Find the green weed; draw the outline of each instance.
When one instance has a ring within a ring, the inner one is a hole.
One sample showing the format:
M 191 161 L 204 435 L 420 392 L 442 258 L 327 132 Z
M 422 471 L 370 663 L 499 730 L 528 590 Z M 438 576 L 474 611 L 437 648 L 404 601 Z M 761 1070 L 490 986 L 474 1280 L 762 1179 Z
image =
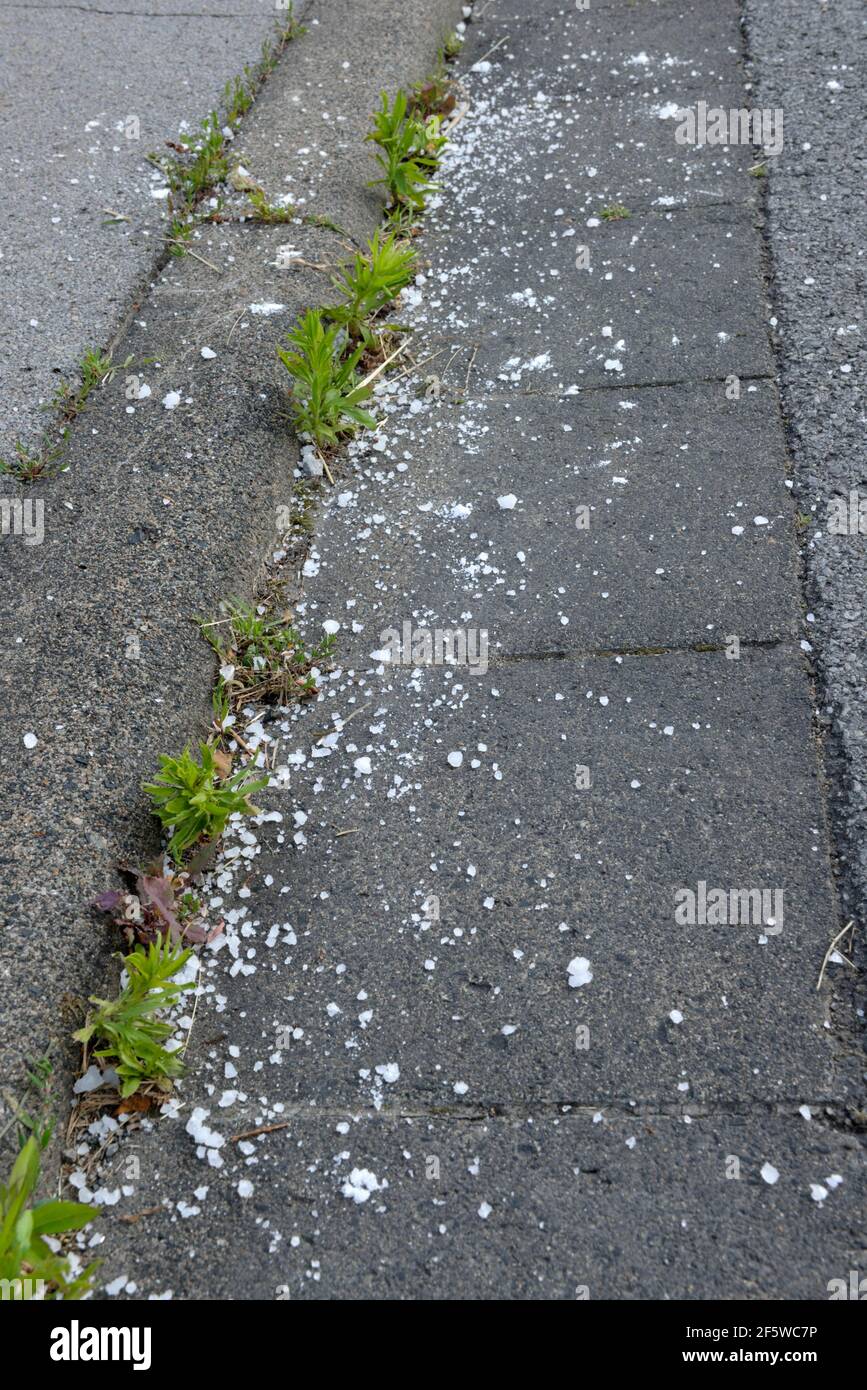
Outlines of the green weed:
M 126 370 L 133 362 L 132 355 L 120 364 L 115 364 L 111 352 L 104 353 L 95 348 L 85 351 L 79 367 L 80 384 L 76 387 L 65 381 L 61 383 L 47 408 L 57 410 L 63 423 L 71 423 L 85 406 L 89 397 L 95 389 L 110 382 L 119 370 Z
M 320 310 L 310 310 L 287 336 L 292 350 L 277 349 L 278 356 L 293 380 L 292 399 L 296 429 L 313 439 L 318 446 L 336 446 L 341 436 L 353 432 L 359 427 L 375 428 L 375 419 L 358 405 L 369 393 L 369 387 L 359 383 L 355 369 L 364 350 L 363 343 L 347 356 L 340 355 L 346 334 L 336 324 L 326 330 Z
M 52 465 L 61 457 L 67 440 L 68 429 L 64 428 L 58 443 L 54 443 L 47 434 L 43 435 L 41 447 L 36 451 L 29 449 L 18 440 L 14 446 L 15 457 L 11 459 L 0 459 L 0 474 L 13 477 L 23 482 L 29 482 L 50 475 Z
M 286 19 L 282 21 L 278 20 L 274 39 L 266 39 L 262 46 L 259 68 L 261 80 L 274 69 L 286 45 L 305 34 L 308 30 L 294 15 L 294 5 L 290 2 L 286 8 Z
M 7 1182 L 0 1185 L 0 1298 L 31 1300 L 35 1295 L 54 1300 L 76 1300 L 88 1292 L 97 1266 L 92 1265 L 77 1273 L 73 1272 L 69 1258 L 52 1250 L 46 1239 L 79 1230 L 99 1215 L 99 1208 L 69 1201 L 49 1200 L 30 1203 L 38 1184 L 40 1169 L 40 1143 L 31 1135 L 20 1149 Z
M 251 188 L 247 190 L 248 198 L 254 209 L 258 220 L 268 224 L 278 224 L 292 222 L 296 215 L 294 207 L 273 205 L 269 203 L 263 190 L 259 188 Z
M 409 101 L 405 90 L 399 89 L 390 107 L 386 92 L 381 92 L 381 107 L 374 114 L 374 129 L 364 138 L 380 147 L 376 159 L 383 171 L 382 177 L 372 181 L 373 185 L 384 184 L 389 196 L 389 214 L 395 221 L 403 222 L 425 207 L 425 194 L 432 188 L 431 178 L 439 165 L 439 153 L 446 139 L 440 133 L 440 118 L 435 115 L 425 120 L 409 112 Z
M 18 1148 L 23 1146 L 29 1136 L 35 1137 L 41 1149 L 47 1145 L 53 1127 L 47 1115 L 48 1094 L 53 1068 L 50 1057 L 44 1056 L 34 1061 L 29 1061 L 23 1096 L 20 1100 L 8 1092 L 3 1092 L 3 1101 L 11 1116 L 0 1132 L 0 1142 L 14 1125 L 18 1128 Z
M 192 137 L 184 136 L 179 142 L 166 142 L 178 157 L 148 156 L 165 177 L 172 194 L 171 207 L 187 214 L 218 184 L 224 181 L 228 172 L 228 161 L 222 125 L 215 110 L 201 124 L 198 134 Z
M 181 863 L 184 852 L 201 840 L 213 841 L 221 835 L 233 813 L 254 814 L 258 812 L 248 798 L 267 785 L 267 778 L 253 778 L 246 767 L 224 780 L 220 780 L 220 770 L 210 745 L 201 743 L 201 762 L 197 762 L 187 747 L 179 759 L 162 754 L 160 758 L 160 772 L 155 782 L 142 786 L 152 800 L 152 810 L 165 828 L 173 830 L 168 849 L 177 863 Z
M 229 704 L 237 708 L 244 704 L 263 700 L 285 705 L 294 699 L 304 699 L 315 695 L 318 689 L 313 671 L 331 662 L 335 642 L 333 636 L 327 636 L 308 649 L 297 629 L 283 616 L 271 610 L 260 613 L 255 605 L 231 600 L 220 605 L 225 618 L 202 625 L 202 632 L 214 649 L 223 668 L 235 668 L 229 680 L 221 677 L 215 697 L 215 719 L 222 728 L 223 710 L 227 715 Z
M 223 104 L 226 115 L 226 124 L 235 127 L 242 117 L 251 107 L 255 99 L 255 91 L 258 84 L 258 78 L 249 67 L 245 66 L 243 76 L 236 76 L 225 84 L 223 95 Z
M 342 271 L 340 277 L 332 280 L 333 287 L 343 296 L 343 302 L 324 311 L 329 320 L 346 328 L 351 340 L 363 340 L 369 346 L 372 338 L 364 322 L 374 317 L 395 300 L 400 291 L 412 280 L 416 265 L 416 254 L 407 243 L 398 240 L 396 230 L 381 240 L 378 229 L 368 245 L 368 254 L 357 253 L 350 267 Z
M 92 997 L 90 1002 L 98 1007 L 72 1037 L 86 1046 L 93 1040 L 101 1042 L 92 1055 L 114 1065 L 120 1079 L 122 1099 L 131 1096 L 145 1081 L 154 1081 L 165 1090 L 184 1071 L 180 1054 L 165 1048 L 164 1043 L 174 1032 L 174 1025 L 155 1016 L 160 1012 L 173 1007 L 185 992 L 194 987 L 193 982 L 177 983 L 171 978 L 182 969 L 191 955 L 191 951 L 163 939 L 146 946 L 139 946 L 121 960 L 128 980 L 115 1000 Z

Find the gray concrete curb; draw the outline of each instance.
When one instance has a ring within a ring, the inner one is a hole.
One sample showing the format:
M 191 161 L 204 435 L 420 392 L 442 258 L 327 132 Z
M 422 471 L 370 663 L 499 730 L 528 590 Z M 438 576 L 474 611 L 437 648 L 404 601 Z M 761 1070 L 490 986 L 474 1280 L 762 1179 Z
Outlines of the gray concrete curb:
M 298 449 L 283 412 L 273 350 L 296 316 L 328 295 L 327 275 L 276 268 L 276 246 L 290 242 L 310 261 L 332 260 L 339 241 L 333 230 L 247 224 L 210 227 L 192 244 L 219 272 L 192 258 L 168 263 L 133 316 L 114 358 L 157 359 L 139 375 L 152 388 L 149 398 L 130 402 L 122 373 L 73 426 L 66 474 L 32 488 L 27 496 L 44 504 L 44 544 L 4 544 L 6 616 L 0 639 L 4 819 L 0 864 L 0 1053 L 4 1078 L 13 1081 L 25 1057 L 60 1051 L 74 1023 L 75 1001 L 102 987 L 113 942 L 88 907 L 95 893 L 114 881 L 117 862 L 140 862 L 158 851 L 159 836 L 140 789 L 162 751 L 177 751 L 206 730 L 213 661 L 193 622 L 230 594 L 251 594 L 267 549 L 276 541 L 275 509 L 291 499 Z M 461 13 L 455 0 L 427 0 L 414 4 L 335 0 L 305 8 L 308 34 L 288 48 L 235 142 L 271 196 L 305 182 L 308 210 L 327 214 L 359 240 L 379 222 L 382 205 L 366 186 L 376 169 L 361 142 L 380 90 L 420 80 L 434 68 L 438 47 Z M 169 391 L 181 395 L 174 410 L 161 403 Z M 249 305 L 281 305 L 265 313 L 249 312 Z

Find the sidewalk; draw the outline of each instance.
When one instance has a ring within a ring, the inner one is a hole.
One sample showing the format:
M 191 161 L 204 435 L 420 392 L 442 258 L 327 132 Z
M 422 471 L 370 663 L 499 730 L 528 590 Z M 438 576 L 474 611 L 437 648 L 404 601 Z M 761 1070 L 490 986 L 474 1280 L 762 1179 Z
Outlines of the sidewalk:
M 258 60 L 263 42 L 274 34 L 276 18 L 287 13 L 253 0 L 183 0 L 2 0 L 0 7 L 0 172 L 5 193 L 0 210 L 0 285 L 2 289 L 2 333 L 0 337 L 0 458 L 11 456 L 17 438 L 33 448 L 54 419 L 45 409 L 63 379 L 75 381 L 85 350 L 110 346 L 134 301 L 146 291 L 163 244 L 165 203 L 152 195 L 163 181 L 146 158 L 186 128 L 193 129 L 218 104 L 225 83 Z
M 231 843 L 211 886 L 228 926 L 197 1008 L 180 1111 L 134 1139 L 140 1173 L 123 1211 L 163 1210 L 107 1234 L 105 1284 L 142 1298 L 827 1298 L 827 1282 L 863 1265 L 864 1151 L 847 1127 L 849 1024 L 832 1012 L 835 965 L 815 989 L 826 947 L 840 928 L 804 638 L 787 455 L 767 331 L 759 193 L 751 147 L 681 147 L 666 109 L 702 101 L 744 106 L 737 6 L 592 4 L 589 10 L 494 0 L 471 27 L 460 67 L 472 108 L 456 131 L 421 246 L 432 262 L 411 314 L 430 364 L 383 389 L 387 420 L 377 439 L 354 444 L 321 516 L 305 571 L 305 622 L 339 621 L 340 665 L 317 704 L 253 730 L 279 769 L 260 823 Z M 381 657 L 389 629 L 486 633 L 489 668 L 389 666 Z M 701 889 L 768 890 L 777 906 L 745 924 L 683 923 L 675 908 Z M 579 245 L 590 247 L 590 270 L 575 268 Z M 621 221 L 599 215 L 616 204 L 630 211 Z

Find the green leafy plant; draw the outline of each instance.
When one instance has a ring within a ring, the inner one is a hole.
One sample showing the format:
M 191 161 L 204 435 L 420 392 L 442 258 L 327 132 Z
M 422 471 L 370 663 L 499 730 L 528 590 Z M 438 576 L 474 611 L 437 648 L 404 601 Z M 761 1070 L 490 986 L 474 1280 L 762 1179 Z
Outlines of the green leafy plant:
M 375 428 L 375 419 L 358 405 L 369 394 L 369 386 L 357 380 L 356 367 L 364 349 L 363 344 L 347 355 L 341 355 L 340 349 L 345 343 L 345 334 L 338 324 L 326 329 L 320 310 L 310 310 L 287 336 L 292 350 L 277 349 L 278 356 L 293 380 L 292 393 L 295 424 L 299 431 L 310 435 L 318 446 L 335 446 L 342 436 L 360 427 Z
M 602 208 L 599 215 L 603 220 L 609 221 L 622 220 L 627 218 L 631 215 L 630 210 L 621 204 L 615 203 Z
M 410 113 L 407 93 L 400 88 L 390 106 L 386 92 L 381 92 L 381 107 L 374 114 L 374 128 L 365 138 L 379 147 L 376 159 L 383 171 L 382 176 L 371 183 L 385 185 L 390 199 L 389 212 L 392 219 L 401 222 L 425 207 L 425 195 L 432 186 L 431 179 L 439 164 L 439 152 L 447 139 L 440 132 L 440 117 L 434 114 L 426 120 Z
M 220 605 L 225 617 L 214 622 L 201 624 L 203 633 L 214 649 L 224 670 L 232 669 L 231 677 L 220 679 L 223 700 L 236 706 L 259 700 L 288 704 L 293 699 L 304 699 L 316 694 L 318 689 L 313 671 L 331 662 L 336 639 L 330 634 L 308 648 L 297 629 L 283 616 L 271 611 L 259 612 L 256 606 L 232 600 Z
M 413 277 L 417 260 L 414 250 L 405 242 L 399 240 L 395 230 L 382 240 L 378 229 L 368 244 L 368 254 L 356 253 L 353 263 L 331 282 L 343 297 L 343 302 L 324 311 L 330 320 L 345 327 L 353 340 L 363 339 L 370 346 L 372 336 L 365 321 L 374 317 L 390 304 Z
M 73 1271 L 69 1258 L 52 1250 L 45 1239 L 81 1229 L 99 1215 L 99 1208 L 69 1201 L 48 1200 L 31 1203 L 31 1198 L 37 1186 L 40 1172 L 40 1143 L 31 1135 L 20 1149 L 7 1182 L 0 1185 L 0 1278 L 3 1298 L 30 1300 L 35 1296 L 58 1300 L 76 1300 L 89 1291 L 96 1265 L 92 1265 L 77 1273 Z
M 258 809 L 250 804 L 249 797 L 267 785 L 267 778 L 252 778 L 247 767 L 220 781 L 220 770 L 212 745 L 200 743 L 201 762 L 197 762 L 187 747 L 179 759 L 164 755 L 160 756 L 160 774 L 155 782 L 144 785 L 143 789 L 151 798 L 153 812 L 166 828 L 173 829 L 168 851 L 179 864 L 186 850 L 201 840 L 211 841 L 220 837 L 232 813 L 256 814 Z
M 174 1032 L 173 1024 L 155 1016 L 176 1004 L 184 992 L 194 987 L 192 982 L 178 983 L 171 978 L 183 968 L 192 952 L 163 938 L 146 946 L 139 946 L 122 960 L 128 980 L 114 1001 L 91 997 L 90 1002 L 98 1007 L 72 1036 L 86 1046 L 94 1039 L 103 1043 L 92 1054 L 102 1060 L 112 1060 L 120 1078 L 122 1099 L 131 1096 L 145 1081 L 154 1081 L 164 1089 L 170 1089 L 171 1081 L 184 1073 L 181 1055 L 165 1048 L 164 1043 Z

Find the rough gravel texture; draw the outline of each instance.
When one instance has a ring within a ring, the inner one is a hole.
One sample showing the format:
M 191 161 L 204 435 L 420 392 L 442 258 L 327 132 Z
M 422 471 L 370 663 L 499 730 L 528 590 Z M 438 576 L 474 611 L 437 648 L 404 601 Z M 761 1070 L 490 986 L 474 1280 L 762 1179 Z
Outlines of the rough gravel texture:
M 867 279 L 867 163 L 863 143 L 852 134 L 863 127 L 867 17 L 858 0 L 821 4 L 800 0 L 782 7 L 771 0 L 746 0 L 746 32 L 757 99 L 763 106 L 784 108 L 786 139 L 784 155 L 770 163 L 767 196 L 767 232 L 773 272 L 773 299 L 779 375 L 799 511 L 810 518 L 803 544 L 809 603 L 815 615 L 813 643 L 822 683 L 824 716 L 832 730 L 833 801 L 841 839 L 841 889 L 847 912 L 863 924 L 867 917 L 867 473 L 865 458 L 865 381 L 867 377 L 867 329 L 864 310 Z M 848 526 L 842 533 L 829 528 L 834 506 L 844 504 Z

